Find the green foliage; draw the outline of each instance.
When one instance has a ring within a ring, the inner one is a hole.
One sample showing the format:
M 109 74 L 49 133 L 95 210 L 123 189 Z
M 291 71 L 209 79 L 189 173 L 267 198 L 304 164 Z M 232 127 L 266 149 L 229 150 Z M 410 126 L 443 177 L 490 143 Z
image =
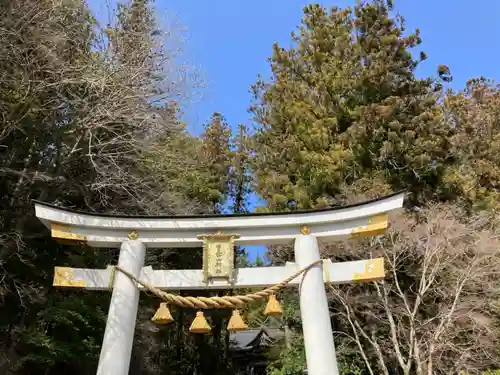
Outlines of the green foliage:
M 246 125 L 240 124 L 237 129 L 236 135 L 233 137 L 232 144 L 233 152 L 232 161 L 230 183 L 230 195 L 232 199 L 231 212 L 238 213 L 247 212 L 248 197 L 251 193 L 251 185 L 252 179 L 249 162 L 251 150 L 251 139 Z
M 363 362 L 358 352 L 352 355 L 347 355 L 344 353 L 338 353 L 339 362 L 338 363 L 339 367 L 339 371 L 341 375 L 368 375 L 369 373 L 366 368 L 366 366 Z
M 172 213 L 179 212 L 201 213 L 213 209 L 213 202 L 221 198 L 222 194 L 212 182 L 215 178 L 208 168 L 208 162 L 201 151 L 203 147 L 202 141 L 189 135 L 182 124 L 178 124 L 170 133 L 155 140 L 154 145 L 144 154 L 143 164 L 156 179 L 157 183 L 165 188 L 164 193 L 160 196 L 162 200 L 167 199 L 169 203 L 168 207 Z
M 391 1 L 373 0 L 345 9 L 307 5 L 299 32 L 292 36 L 293 46 L 287 50 L 275 44 L 271 58 L 272 80 L 255 84 L 256 103 L 251 109 L 260 127 L 253 137 L 242 124 L 234 135 L 221 113 L 214 113 L 200 138 L 191 136 L 179 119 L 177 99 L 183 95 L 171 76 L 173 56 L 164 54 L 162 35 L 151 0 L 135 0 L 119 5 L 104 29 L 80 1 L 25 0 L 0 3 L 0 177 L 0 269 L 0 372 L 14 375 L 71 373 L 78 375 L 95 374 L 110 294 L 67 292 L 51 289 L 53 265 L 102 268 L 116 261 L 117 251 L 57 245 L 33 214 L 32 198 L 90 211 L 136 213 L 196 213 L 247 212 L 253 172 L 258 193 L 269 203 L 265 210 L 274 211 L 327 206 L 354 199 L 379 196 L 405 187 L 412 192 L 414 201 L 429 199 L 459 199 L 470 208 L 498 209 L 500 189 L 499 86 L 482 78 L 470 81 L 463 93 L 448 92 L 441 104 L 439 82 L 415 77 L 415 69 L 428 56 L 421 50 L 416 60 L 411 53 L 421 42 L 418 30 L 407 34 L 402 17 L 393 15 Z M 148 322 L 158 302 L 147 297 L 142 300 L 130 373 L 155 374 L 232 374 L 226 325 L 230 313 L 224 309 L 207 313 L 214 334 L 206 337 L 192 336 L 187 330 L 195 312 L 173 309 L 175 324 L 157 330 Z M 299 309 L 295 291 L 280 294 L 285 311 L 283 319 L 271 322 L 285 329 L 286 339 L 269 352 L 269 375 L 302 374 L 305 364 Z M 200 268 L 201 251 L 149 250 L 146 262 L 155 268 Z M 482 370 L 497 364 L 494 353 L 496 313 L 487 305 L 474 315 L 485 326 L 473 325 L 483 341 L 478 346 L 490 362 L 474 365 Z M 452 246 L 454 259 L 440 276 L 438 293 L 432 292 L 422 317 L 449 306 L 443 286 L 456 284 L 451 276 L 466 267 L 466 260 L 457 267 L 457 250 L 466 240 Z M 357 346 L 343 336 L 336 339 L 342 375 L 364 375 L 368 373 Z M 418 256 L 412 255 L 397 272 L 407 296 L 413 295 L 421 264 Z M 362 306 L 360 322 L 374 324 L 362 311 L 375 311 L 377 298 L 368 287 L 354 286 L 349 290 Z M 377 322 L 375 330 L 389 364 L 397 367 L 387 325 Z M 486 302 L 486 285 L 496 284 L 491 272 L 487 281 L 468 286 L 474 307 Z M 262 318 L 262 303 L 245 307 L 247 322 L 254 327 L 272 323 Z M 473 336 L 467 324 L 459 321 L 461 327 L 446 337 L 465 346 Z M 259 257 L 250 265 L 242 248 L 238 248 L 238 266 L 266 266 L 268 261 Z M 283 247 L 272 253 L 274 262 L 289 261 L 289 249 Z M 448 83 L 452 78 L 448 65 L 437 66 L 437 77 Z M 344 318 L 332 317 L 336 332 L 350 331 Z M 329 247 L 334 259 L 352 259 L 354 251 L 336 252 Z M 398 320 L 400 332 L 407 332 L 406 316 Z M 479 244 L 474 243 L 474 250 L 467 248 L 464 257 L 478 253 Z M 357 252 L 372 255 L 373 247 L 358 247 Z M 396 316 L 404 310 L 397 295 Z M 367 350 L 370 360 L 378 361 L 373 351 Z M 387 312 L 378 304 L 380 317 Z
M 288 49 L 275 45 L 271 59 L 272 81 L 259 81 L 254 87 L 256 102 L 252 110 L 260 127 L 255 137 L 254 173 L 257 181 L 257 190 L 274 210 L 285 210 L 327 206 L 361 194 L 376 196 L 404 188 L 414 192 L 414 200 L 437 195 L 447 160 L 449 147 L 447 139 L 450 129 L 443 120 L 437 101 L 437 89 L 432 80 L 416 78 L 414 73 L 420 61 L 413 59 L 410 50 L 420 45 L 421 41 L 418 30 L 405 36 L 403 19 L 399 16 L 392 17 L 385 1 L 377 0 L 358 4 L 352 8 L 327 10 L 317 5 L 306 6 L 298 34 L 292 34 L 293 46 Z
M 447 65 L 437 67 L 437 78 L 417 78 L 414 72 L 427 55 L 423 52 L 412 55 L 422 42 L 417 28 L 413 33 L 406 31 L 402 16 L 392 14 L 392 3 L 382 0 L 371 0 L 343 9 L 333 7 L 328 10 L 318 5 L 307 5 L 298 33 L 292 33 L 292 46 L 288 49 L 275 44 L 270 61 L 272 76 L 268 81 L 261 79 L 254 85 L 255 102 L 251 109 L 259 126 L 253 139 L 254 154 L 252 164 L 257 192 L 265 199 L 267 212 L 325 207 L 382 196 L 393 191 L 405 189 L 412 193 L 410 200 L 424 207 L 434 201 L 458 200 L 469 208 L 498 209 L 498 165 L 498 87 L 483 79 L 471 81 L 464 92 L 443 94 L 441 81 L 449 82 L 453 79 Z M 333 306 L 344 306 L 360 326 L 353 326 L 342 309 L 331 317 L 335 331 L 347 333 L 338 337 L 340 361 L 346 373 L 368 373 L 367 366 L 372 366 L 371 372 L 390 373 L 398 368 L 407 375 L 416 369 L 409 356 L 416 344 L 406 342 L 408 337 L 419 337 L 422 353 L 428 353 L 425 336 L 432 335 L 423 325 L 415 335 L 407 333 L 411 320 L 400 299 L 421 300 L 423 295 L 413 296 L 424 272 L 422 254 L 407 257 L 401 254 L 430 239 L 426 237 L 405 246 L 402 239 L 385 245 L 377 252 L 373 243 L 362 245 L 333 244 L 323 248 L 328 257 L 338 261 L 386 255 L 390 264 L 403 257 L 393 275 L 401 284 L 393 285 L 388 275 L 386 282 L 390 304 L 374 312 L 382 289 L 351 286 L 332 294 Z M 485 315 L 491 316 L 488 339 L 466 328 L 466 321 L 456 328 L 448 327 L 442 342 L 454 342 L 459 348 L 482 338 L 481 348 L 486 357 L 478 351 L 462 361 L 434 362 L 433 372 L 446 372 L 453 367 L 483 370 L 498 363 L 495 349 L 497 316 L 485 307 Z M 443 263 L 459 273 L 447 272 L 435 293 L 429 288 L 431 302 L 414 310 L 418 321 L 434 322 L 442 311 L 449 311 L 454 289 L 443 290 L 447 282 L 456 286 L 454 279 L 466 266 L 468 256 L 484 259 L 486 251 L 478 246 L 465 250 L 463 259 L 458 256 L 458 249 L 467 247 L 469 235 L 465 235 L 452 247 L 454 256 Z M 452 222 L 458 237 L 459 222 L 477 222 L 455 207 L 445 221 Z M 271 256 L 274 264 L 290 260 L 291 250 L 286 246 L 275 246 Z M 290 358 L 280 357 L 272 368 L 279 370 L 289 364 Z M 445 229 L 432 232 L 443 243 L 449 242 Z M 472 280 L 483 275 L 479 272 L 467 282 L 467 287 L 484 284 Z M 386 314 L 394 316 L 396 328 L 386 325 Z M 294 329 L 298 319 L 287 318 L 285 324 Z M 360 334 L 359 344 L 353 344 L 353 328 Z M 403 233 L 413 233 L 415 226 L 408 222 Z M 480 300 L 487 305 L 489 298 L 484 291 Z M 418 358 L 425 371 L 428 358 Z M 360 356 L 360 347 L 364 348 L 368 363 Z M 391 296 L 399 287 L 402 291 L 393 301 Z M 431 260 L 432 267 L 439 267 L 440 259 Z M 419 219 L 435 223 L 438 213 L 436 217 Z M 477 345 L 470 344 L 471 354 Z M 436 245 L 436 252 L 445 248 Z
M 270 350 L 270 358 L 276 358 L 270 365 L 268 369 L 268 375 L 303 375 L 306 368 L 306 363 L 304 341 L 301 336 L 294 336 L 288 343 L 284 343 Z M 359 356 L 355 354 L 347 356 L 348 355 L 337 355 L 338 359 L 339 371 L 341 375 L 368 375 L 364 364 Z M 298 306 L 295 306 L 295 312 L 296 310 Z
M 466 89 L 459 93 L 447 92 L 444 105 L 448 121 L 453 124 L 455 131 L 450 141 L 454 156 L 457 162 L 449 166 L 446 172 L 445 179 L 451 194 L 459 197 L 466 202 L 469 207 L 484 209 L 499 209 L 500 191 L 500 86 L 483 78 L 470 80 L 467 84 Z
M 106 319 L 109 296 L 105 296 L 98 299 L 92 295 L 80 296 L 69 295 L 65 296 L 58 293 L 47 300 L 47 307 L 39 311 L 35 318 L 35 324 L 20 332 L 20 341 L 18 351 L 26 353 L 17 365 L 18 369 L 26 370 L 36 373 L 42 373 L 45 369 L 53 367 L 70 371 L 92 371 L 100 353 L 101 339 L 104 332 L 102 323 Z
M 0 239 L 2 276 L 0 282 L 0 372 L 19 375 L 32 373 L 49 375 L 70 372 L 76 375 L 95 374 L 109 301 L 109 293 L 85 293 L 51 288 L 54 266 L 103 268 L 116 262 L 118 251 L 59 245 L 50 238 L 50 234 L 34 215 L 32 198 L 83 210 L 116 213 L 206 213 L 221 205 L 229 194 L 230 136 L 227 124 L 214 124 L 201 139 L 191 137 L 179 121 L 178 105 L 171 100 L 180 97 L 179 86 L 169 75 L 173 57 L 166 56 L 151 1 L 136 0 L 121 5 L 110 17 L 110 25 L 103 30 L 81 1 L 26 0 L 0 3 L 0 109 L 3 115 L 0 121 Z M 131 372 L 153 374 L 161 365 L 176 373 L 199 371 L 202 363 L 206 374 L 228 372 L 226 315 L 213 316 L 214 338 L 199 343 L 186 331 L 192 316 L 176 315 L 177 330 L 153 333 L 149 320 L 157 302 L 146 301 L 140 308 Z M 148 252 L 147 263 L 156 268 L 200 268 L 202 252 L 163 250 Z M 164 339 L 172 345 L 165 348 Z
M 203 155 L 206 161 L 206 170 L 208 177 L 208 182 L 205 186 L 208 199 L 212 201 L 214 205 L 214 212 L 220 212 L 225 199 L 230 190 L 230 175 L 232 155 L 231 150 L 231 129 L 223 117 L 220 113 L 214 113 L 210 123 L 205 126 L 205 131 L 202 135 L 202 149 Z
M 305 355 L 303 339 L 299 337 L 292 340 L 287 346 L 278 348 L 279 352 L 278 360 L 270 364 L 268 371 L 268 375 L 302 375 L 306 367 Z

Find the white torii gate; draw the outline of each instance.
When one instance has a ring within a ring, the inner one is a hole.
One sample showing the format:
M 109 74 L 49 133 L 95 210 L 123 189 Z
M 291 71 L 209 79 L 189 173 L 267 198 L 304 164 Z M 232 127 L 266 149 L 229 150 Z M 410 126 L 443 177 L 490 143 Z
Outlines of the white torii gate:
M 83 213 L 42 202 L 35 202 L 36 216 L 50 229 L 53 238 L 66 241 L 83 242 L 90 246 L 104 248 L 121 247 L 118 266 L 159 289 L 178 290 L 250 288 L 265 287 L 279 283 L 300 269 L 320 260 L 319 243 L 337 241 L 360 236 L 373 236 L 383 233 L 388 227 L 389 216 L 403 207 L 404 193 L 397 193 L 380 199 L 347 206 L 316 210 L 280 213 L 193 216 L 121 216 Z M 366 260 L 337 263 L 323 261 L 292 281 L 289 285 L 299 285 L 301 314 L 308 375 L 339 375 L 324 283 L 340 283 L 379 280 L 385 276 L 383 258 Z M 201 247 L 203 242 L 198 238 L 199 234 L 212 232 L 239 233 L 238 245 L 294 244 L 295 262 L 278 267 L 242 268 L 236 270 L 233 281 L 218 279 L 205 282 L 203 270 L 156 270 L 144 266 L 146 248 L 168 248 Z M 113 290 L 98 368 L 97 375 L 128 375 L 139 300 L 140 287 L 121 272 L 114 274 L 112 266 L 102 270 L 55 267 L 54 286 L 86 288 L 92 290 Z

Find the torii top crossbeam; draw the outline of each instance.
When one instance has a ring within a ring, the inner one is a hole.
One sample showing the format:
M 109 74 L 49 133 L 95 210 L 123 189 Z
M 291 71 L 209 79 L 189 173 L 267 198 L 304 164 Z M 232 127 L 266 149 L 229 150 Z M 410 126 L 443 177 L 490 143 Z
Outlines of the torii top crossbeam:
M 382 198 L 345 206 L 314 210 L 277 213 L 262 213 L 219 215 L 167 216 L 123 216 L 95 213 L 85 213 L 42 202 L 35 201 L 36 216 L 52 231 L 52 237 L 64 240 L 82 241 L 93 247 L 117 247 L 127 240 L 131 231 L 137 231 L 145 246 L 149 248 L 184 247 L 200 247 L 202 242 L 197 236 L 203 233 L 213 233 L 219 231 L 227 233 L 237 233 L 241 236 L 237 242 L 242 245 L 287 244 L 292 243 L 303 226 L 321 242 L 336 241 L 355 236 L 375 235 L 384 231 L 388 226 L 389 215 L 403 208 L 404 193 L 396 193 Z

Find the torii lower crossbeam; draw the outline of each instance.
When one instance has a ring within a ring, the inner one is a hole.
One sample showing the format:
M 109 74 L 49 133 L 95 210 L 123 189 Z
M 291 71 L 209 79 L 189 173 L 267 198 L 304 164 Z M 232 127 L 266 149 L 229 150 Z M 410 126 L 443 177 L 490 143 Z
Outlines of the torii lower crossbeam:
M 287 262 L 285 266 L 271 267 L 256 267 L 236 269 L 235 281 L 231 283 L 225 280 L 216 280 L 205 283 L 203 279 L 203 270 L 153 270 L 150 266 L 142 268 L 139 279 L 159 289 L 172 291 L 193 290 L 215 290 L 230 289 L 263 288 L 279 283 L 294 274 L 299 268 L 296 263 Z M 336 263 L 332 263 L 329 259 L 322 262 L 323 282 L 338 284 L 356 281 L 363 282 L 384 279 L 384 265 L 383 258 Z M 112 265 L 106 269 L 88 269 L 64 267 L 55 267 L 53 286 L 71 288 L 83 288 L 87 290 L 104 291 L 111 291 L 115 272 Z M 299 286 L 302 276 L 298 276 L 287 285 L 291 286 Z M 138 285 L 139 289 L 144 290 L 142 286 Z

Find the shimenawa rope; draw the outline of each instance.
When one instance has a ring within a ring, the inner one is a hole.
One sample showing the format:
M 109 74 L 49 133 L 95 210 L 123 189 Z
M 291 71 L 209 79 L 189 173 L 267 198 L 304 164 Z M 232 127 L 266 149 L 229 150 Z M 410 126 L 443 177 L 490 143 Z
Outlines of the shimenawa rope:
M 198 309 L 231 308 L 235 308 L 240 307 L 245 304 L 274 294 L 284 288 L 291 281 L 317 264 L 321 263 L 323 260 L 317 260 L 308 265 L 281 282 L 275 285 L 258 292 L 243 295 L 227 296 L 217 297 L 219 296 L 205 297 L 181 296 L 165 292 L 139 279 L 128 271 L 118 266 L 114 266 L 116 270 L 120 271 L 132 280 L 147 289 L 148 291 L 164 301 L 182 307 Z

